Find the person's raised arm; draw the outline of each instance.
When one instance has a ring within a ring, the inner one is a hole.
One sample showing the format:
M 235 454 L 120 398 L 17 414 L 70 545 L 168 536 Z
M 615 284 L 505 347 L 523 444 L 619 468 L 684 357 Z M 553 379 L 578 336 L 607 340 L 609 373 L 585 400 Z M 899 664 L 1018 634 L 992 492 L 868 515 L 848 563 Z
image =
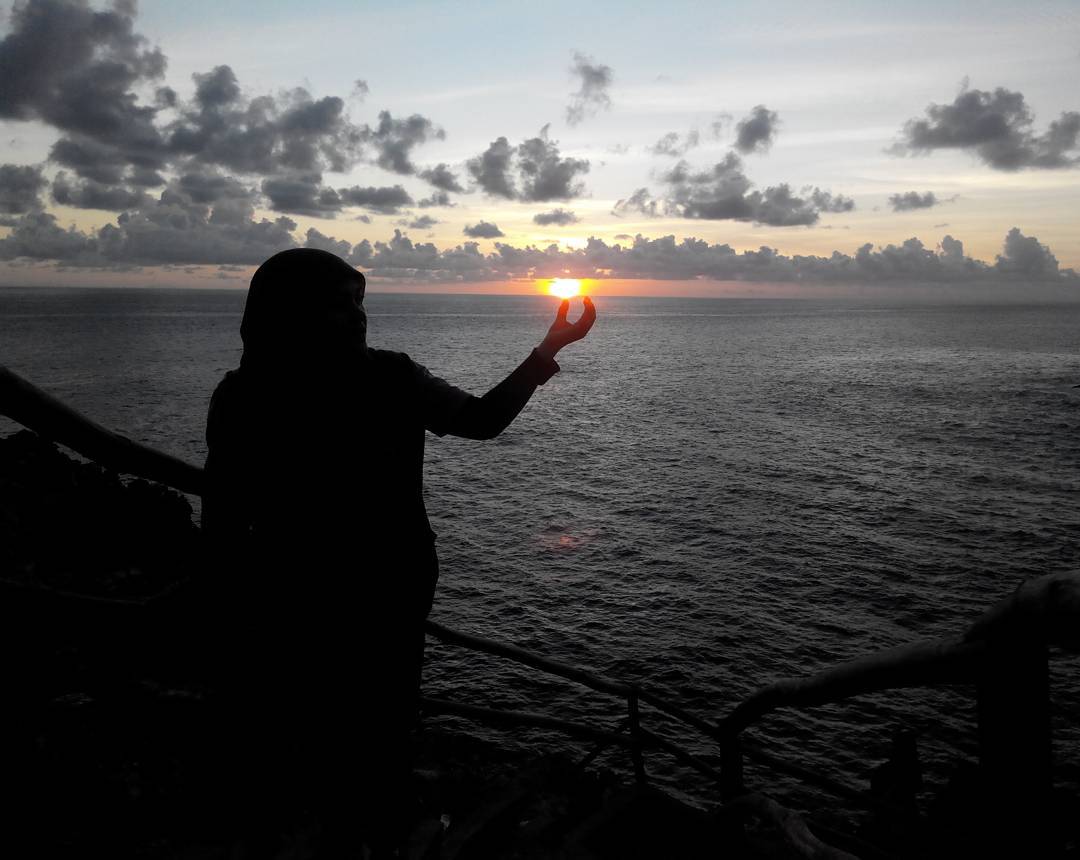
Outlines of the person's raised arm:
M 520 412 L 538 386 L 543 384 L 560 369 L 554 359 L 557 353 L 567 345 L 586 336 L 596 320 L 596 310 L 590 298 L 585 296 L 583 313 L 579 319 L 572 323 L 568 321 L 569 299 L 560 304 L 554 322 L 541 342 L 519 366 L 501 382 L 481 397 L 473 397 L 466 401 L 446 426 L 446 433 L 472 439 L 490 439 L 502 432 Z

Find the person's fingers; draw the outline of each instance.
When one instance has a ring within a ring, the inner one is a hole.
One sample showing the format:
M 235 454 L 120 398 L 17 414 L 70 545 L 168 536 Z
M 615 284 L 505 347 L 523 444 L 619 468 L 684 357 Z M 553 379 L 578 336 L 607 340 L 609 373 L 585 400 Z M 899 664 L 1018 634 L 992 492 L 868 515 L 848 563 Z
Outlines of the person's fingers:
M 567 321 L 567 316 L 569 309 L 570 303 L 568 299 L 564 299 L 560 304 L 556 316 L 555 324 L 565 324 Z
M 582 315 L 577 321 L 574 326 L 579 330 L 579 335 L 583 337 L 591 328 L 596 319 L 596 311 L 591 299 L 585 297 L 584 309 Z

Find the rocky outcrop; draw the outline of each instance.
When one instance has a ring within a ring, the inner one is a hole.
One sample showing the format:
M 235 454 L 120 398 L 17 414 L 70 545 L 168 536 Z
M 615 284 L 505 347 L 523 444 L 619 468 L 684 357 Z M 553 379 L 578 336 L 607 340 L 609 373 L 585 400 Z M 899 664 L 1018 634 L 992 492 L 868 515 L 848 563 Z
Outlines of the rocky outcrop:
M 124 479 L 94 463 L 77 460 L 25 429 L 0 440 L 0 576 L 8 582 L 106 598 L 137 599 L 149 597 L 189 576 L 197 559 L 199 532 L 192 520 L 192 508 L 184 496 L 161 485 L 138 479 Z

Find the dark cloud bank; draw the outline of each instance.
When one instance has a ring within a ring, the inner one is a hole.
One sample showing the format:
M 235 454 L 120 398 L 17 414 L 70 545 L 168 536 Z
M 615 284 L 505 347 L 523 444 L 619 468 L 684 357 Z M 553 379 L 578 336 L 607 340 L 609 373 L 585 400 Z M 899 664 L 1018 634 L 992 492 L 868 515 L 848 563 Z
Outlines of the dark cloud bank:
M 532 220 L 537 224 L 543 226 L 565 226 L 577 223 L 581 220 L 574 212 L 559 207 L 547 212 L 538 213 L 534 215 Z
M 666 191 L 661 199 L 654 198 L 647 188 L 640 188 L 628 197 L 617 202 L 613 212 L 618 215 L 638 214 L 653 218 L 665 213 L 691 219 L 748 221 L 774 226 L 795 226 L 816 224 L 822 213 L 840 213 L 854 210 L 854 202 L 849 198 L 813 187 L 795 193 L 786 182 L 760 190 L 753 190 L 753 184 L 743 171 L 742 160 L 732 151 L 722 161 L 707 169 L 695 171 L 683 160 L 658 177 Z
M 423 214 L 416 217 L 399 222 L 402 226 L 406 226 L 410 229 L 423 230 L 427 230 L 441 222 L 433 217 L 426 214 Z
M 499 137 L 481 154 L 467 162 L 466 169 L 482 191 L 491 196 L 528 202 L 541 202 L 569 200 L 580 195 L 585 188 L 579 178 L 589 171 L 588 160 L 560 156 L 558 142 L 549 139 L 548 126 L 544 126 L 536 137 L 528 139 L 513 147 L 505 137 Z
M 1006 236 L 1001 254 L 992 265 L 964 255 L 962 242 L 946 235 L 938 249 L 927 248 L 916 238 L 878 249 L 867 243 L 852 256 L 836 251 L 830 256 L 786 256 L 771 248 L 739 252 L 726 245 L 690 238 L 677 241 L 673 235 L 651 240 L 638 234 L 629 245 L 610 244 L 592 237 L 584 249 L 570 250 L 556 246 L 519 248 L 497 242 L 493 252 L 484 255 L 474 241 L 441 251 L 430 243 L 416 243 L 397 230 L 390 242 L 361 242 L 354 247 L 349 260 L 378 277 L 430 282 L 478 281 L 560 276 L 660 280 L 727 280 L 760 282 L 984 284 L 1003 283 L 1042 283 L 1080 287 L 1080 276 L 1070 269 L 1062 270 L 1048 248 L 1014 227 Z
M 346 206 L 389 215 L 414 202 L 402 186 L 335 188 L 324 181 L 324 173 L 343 173 L 364 162 L 402 176 L 418 175 L 436 189 L 421 205 L 452 206 L 448 193 L 464 190 L 445 163 L 423 170 L 413 161 L 418 146 L 445 138 L 445 132 L 424 116 L 396 117 L 384 109 L 374 125 L 353 123 L 345 112 L 345 100 L 336 96 L 317 98 L 301 87 L 274 95 L 247 95 L 229 65 L 193 75 L 194 93 L 188 101 L 162 83 L 167 58 L 135 30 L 135 3 L 119 3 L 97 11 L 85 0 L 38 0 L 12 7 L 9 32 L 0 42 L 0 119 L 43 122 L 61 133 L 49 153 L 49 164 L 61 169 L 50 185 L 54 202 L 79 208 L 129 212 L 129 217 L 154 221 L 162 209 L 224 203 L 231 224 L 246 207 L 264 206 L 285 213 L 333 219 Z M 0 213 L 14 214 L 40 209 L 43 185 L 23 167 L 6 166 L 0 174 Z M 357 80 L 353 96 L 365 96 L 368 86 Z M 249 229 L 261 229 L 249 216 Z
M 476 241 L 441 250 L 431 243 L 416 243 L 398 229 L 388 242 L 364 240 L 354 245 L 309 229 L 305 245 L 334 251 L 375 277 L 417 282 L 448 283 L 563 276 L 622 279 L 832 283 L 1047 284 L 1080 287 L 1080 277 L 1072 269 L 1062 269 L 1048 247 L 1013 227 L 994 263 L 987 263 L 965 256 L 962 241 L 946 235 L 937 249 L 927 248 L 917 237 L 878 249 L 867 243 L 851 256 L 835 250 L 830 256 L 784 255 L 769 247 L 740 252 L 724 244 L 671 236 L 652 239 L 639 235 L 627 244 L 610 244 L 592 237 L 583 249 L 526 246 L 521 248 L 496 241 L 490 254 L 481 252 Z M 93 234 L 61 227 L 50 213 L 34 212 L 21 216 L 8 238 L 0 239 L 0 260 L 53 261 L 68 267 L 124 267 L 167 264 L 256 265 L 277 251 L 299 244 L 293 234 L 298 225 L 286 217 L 252 222 L 242 215 L 238 217 L 163 202 L 151 214 L 125 215 Z M 465 229 L 469 235 L 495 238 L 502 234 L 495 225 L 482 222 Z
M 739 122 L 736 127 L 736 135 L 735 148 L 744 154 L 759 153 L 767 152 L 771 147 L 777 134 L 779 122 L 778 114 L 774 111 L 770 111 L 763 105 L 757 105 L 752 110 L 750 114 Z
M 924 117 L 911 119 L 904 126 L 899 139 L 891 150 L 895 155 L 924 154 L 941 149 L 958 149 L 968 151 L 992 168 L 1005 171 L 1072 168 L 1080 164 L 1080 112 L 1065 111 L 1041 133 L 1034 130 L 1034 117 L 1022 94 L 999 87 L 991 92 L 968 88 L 966 84 L 951 104 L 929 104 Z
M 474 225 L 468 225 L 464 227 L 463 232 L 466 236 L 473 238 L 483 238 L 488 239 L 502 237 L 505 235 L 496 224 L 487 222 L 481 221 Z
M 904 192 L 889 196 L 888 201 L 893 211 L 898 212 L 932 208 L 942 202 L 933 192 L 929 191 L 922 194 L 915 191 Z
M 39 166 L 0 165 L 0 216 L 21 214 L 41 208 L 40 194 L 47 184 L 47 180 L 43 176 Z

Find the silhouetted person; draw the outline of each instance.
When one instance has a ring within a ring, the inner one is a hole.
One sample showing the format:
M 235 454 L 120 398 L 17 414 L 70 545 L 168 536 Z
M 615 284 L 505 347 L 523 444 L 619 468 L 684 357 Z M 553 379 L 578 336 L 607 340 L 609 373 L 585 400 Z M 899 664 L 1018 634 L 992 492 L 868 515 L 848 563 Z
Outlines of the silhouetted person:
M 432 603 L 439 565 L 421 491 L 425 432 L 485 440 L 496 436 L 511 423 L 535 390 L 560 369 L 553 358 L 562 347 L 585 336 L 596 318 L 590 299 L 577 323 L 567 322 L 568 302 L 563 302 L 547 335 L 516 370 L 483 397 L 475 397 L 436 377 L 406 355 L 367 347 L 363 276 L 337 256 L 313 249 L 296 249 L 271 256 L 252 277 L 241 327 L 244 350 L 239 370 L 229 372 L 215 390 L 208 417 L 204 530 L 221 569 L 210 589 L 226 639 L 222 665 L 240 736 L 245 738 L 250 768 L 271 770 L 285 760 L 311 762 L 312 769 L 291 778 L 310 781 L 320 798 L 329 836 L 344 844 L 361 833 L 374 848 L 401 840 L 410 774 L 409 733 L 415 721 L 424 638 L 422 625 Z

